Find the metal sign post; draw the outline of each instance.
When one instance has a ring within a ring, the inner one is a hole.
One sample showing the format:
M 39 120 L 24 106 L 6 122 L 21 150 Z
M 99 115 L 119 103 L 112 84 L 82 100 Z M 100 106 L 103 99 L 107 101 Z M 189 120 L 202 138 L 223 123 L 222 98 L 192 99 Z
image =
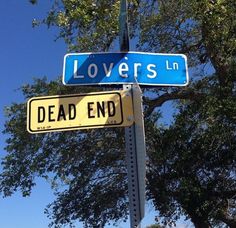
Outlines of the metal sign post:
M 133 103 L 134 117 L 134 125 L 125 128 L 126 157 L 127 157 L 128 182 L 129 201 L 130 215 L 130 228 L 141 228 L 141 221 L 144 216 L 145 200 L 145 176 L 146 172 L 145 168 L 146 164 L 146 150 L 145 141 L 144 126 L 142 104 L 142 94 L 139 85 L 124 85 L 123 89 L 130 89 L 132 92 Z
M 146 155 L 145 145 L 144 126 L 143 121 L 142 100 L 141 95 L 142 97 L 141 89 L 137 83 L 134 85 L 123 85 L 123 89 L 131 91 L 133 101 L 134 117 L 134 125 L 125 128 L 126 157 L 127 157 L 128 183 L 129 200 L 130 218 L 130 228 L 141 228 L 141 221 L 144 216 L 145 198 L 145 153 Z M 127 0 L 122 0 L 120 10 L 120 51 L 129 51 L 129 38 L 127 16 Z

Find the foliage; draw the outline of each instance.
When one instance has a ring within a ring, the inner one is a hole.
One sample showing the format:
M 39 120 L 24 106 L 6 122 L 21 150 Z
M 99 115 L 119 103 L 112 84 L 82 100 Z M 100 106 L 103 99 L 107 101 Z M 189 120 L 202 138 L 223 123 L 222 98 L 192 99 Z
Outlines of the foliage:
M 187 54 L 192 71 L 210 65 L 215 71 L 209 75 L 199 73 L 192 80 L 190 86 L 185 88 L 162 88 L 148 89 L 157 96 L 153 98 L 145 97 L 147 143 L 148 163 L 148 198 L 154 202 L 155 207 L 160 213 L 165 224 L 172 224 L 183 214 L 192 220 L 195 226 L 204 228 L 210 225 L 222 227 L 226 224 L 231 227 L 235 227 L 235 156 L 235 122 L 236 50 L 236 25 L 235 12 L 236 4 L 234 0 L 197 1 L 189 0 L 146 1 L 129 0 L 129 24 L 131 37 L 141 51 L 180 53 Z M 51 226 L 59 227 L 78 219 L 84 222 L 86 227 L 103 227 L 105 223 L 127 218 L 128 203 L 127 184 L 123 130 L 118 128 L 110 128 L 98 130 L 62 132 L 30 135 L 25 131 L 26 119 L 26 103 L 10 105 L 6 110 L 7 119 L 4 133 L 8 135 L 6 150 L 9 154 L 2 160 L 3 170 L 0 176 L 0 191 L 8 197 L 20 188 L 24 196 L 28 196 L 35 183 L 35 177 L 42 177 L 50 180 L 58 198 L 47 209 L 48 214 L 53 220 Z M 68 50 L 88 52 L 105 51 L 112 50 L 118 38 L 118 18 L 120 1 L 72 0 L 54 0 L 47 17 L 39 22 L 34 20 L 34 24 L 43 23 L 50 27 L 55 26 L 59 28 L 59 38 L 63 38 L 68 45 Z M 59 81 L 49 82 L 37 79 L 34 84 L 22 86 L 22 91 L 26 99 L 36 96 L 88 92 L 91 88 L 64 87 Z M 155 125 L 158 117 L 154 111 L 164 103 L 175 99 L 176 113 L 173 123 L 167 128 Z M 37 0 L 29 2 L 36 4 Z M 93 87 L 93 91 L 100 89 Z
M 110 1 L 102 0 L 98 1 L 90 0 L 65 0 L 67 1 L 59 0 L 55 0 L 51 9 L 48 15 L 45 19 L 41 20 L 41 23 L 46 24 L 48 27 L 55 26 L 59 27 L 60 32 L 58 37 L 63 38 L 68 45 L 68 48 L 73 51 L 94 52 L 102 51 L 107 51 L 117 37 L 118 33 L 118 22 L 120 5 L 120 1 L 114 0 Z M 131 16 L 135 17 L 137 11 L 133 10 Z
M 148 137 L 150 146 L 149 151 L 148 192 L 149 198 L 154 200 L 155 206 L 166 219 L 163 224 L 170 224 L 184 213 L 190 218 L 196 227 L 208 227 L 211 222 L 222 221 L 222 215 L 225 215 L 224 222 L 232 227 L 235 226 L 235 216 L 229 212 L 230 208 L 227 201 L 235 199 L 236 195 L 236 142 L 235 138 L 236 130 L 236 102 L 235 95 L 227 97 L 222 97 L 214 77 L 211 82 L 211 87 L 208 88 L 208 95 L 197 102 L 189 102 L 185 105 L 181 105 L 178 113 L 175 118 L 175 123 L 168 128 L 160 130 L 155 128 L 152 134 L 155 137 Z

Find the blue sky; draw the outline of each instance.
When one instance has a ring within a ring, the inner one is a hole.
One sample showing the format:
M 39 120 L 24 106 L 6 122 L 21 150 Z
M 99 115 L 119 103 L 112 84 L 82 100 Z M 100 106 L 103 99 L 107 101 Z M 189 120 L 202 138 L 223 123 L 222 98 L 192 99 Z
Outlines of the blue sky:
M 32 18 L 41 18 L 45 15 L 49 8 L 49 1 L 39 1 L 39 6 L 33 6 L 26 0 L 22 1 L 8 0 L 0 0 L 0 7 L 1 11 L 0 20 L 0 26 L 1 30 L 0 41 L 0 64 L 1 68 L 0 77 L 0 89 L 1 93 L 0 104 L 1 109 L 0 114 L 0 125 L 2 133 L 4 121 L 3 107 L 9 105 L 13 102 L 22 102 L 23 98 L 21 94 L 17 89 L 23 84 L 32 82 L 32 77 L 41 77 L 46 76 L 51 79 L 58 77 L 62 72 L 62 63 L 66 48 L 63 41 L 54 42 L 55 36 L 55 31 L 49 30 L 44 26 L 32 29 Z M 49 222 L 43 212 L 46 205 L 52 201 L 54 197 L 49 184 L 42 180 L 38 180 L 37 185 L 33 190 L 32 195 L 27 198 L 23 198 L 19 192 L 10 197 L 4 199 L 0 198 L 0 227 L 7 228 L 45 228 Z M 6 135 L 1 135 L 0 143 L 1 151 L 1 158 L 5 154 L 4 150 Z
M 1 93 L 0 104 L 1 109 L 0 114 L 0 126 L 2 131 L 5 120 L 3 108 L 13 102 L 23 102 L 23 97 L 18 89 L 22 84 L 31 83 L 33 78 L 47 76 L 50 80 L 55 79 L 62 74 L 63 62 L 63 58 L 66 52 L 66 47 L 62 40 L 54 41 L 56 37 L 56 30 L 52 29 L 48 30 L 46 26 L 41 26 L 36 28 L 32 28 L 32 20 L 35 18 L 42 18 L 50 8 L 50 1 L 41 0 L 37 6 L 33 6 L 26 0 L 21 1 L 17 0 L 0 0 L 0 7 L 1 11 L 0 20 L 0 26 L 1 30 L 0 41 L 0 89 Z M 46 205 L 53 201 L 54 197 L 53 193 L 50 188 L 49 184 L 43 180 L 39 179 L 35 188 L 34 188 L 30 197 L 23 198 L 19 192 L 8 198 L 0 198 L 0 227 L 7 228 L 45 228 L 50 221 L 46 217 L 43 212 Z M 153 224 L 155 213 L 151 206 L 146 208 L 146 214 L 143 225 Z M 4 149 L 6 136 L 1 134 L 0 143 L 1 152 L 0 157 L 5 155 Z M 129 227 L 129 223 L 123 224 L 123 223 L 118 226 L 124 228 Z M 76 227 L 83 227 L 79 222 Z M 182 228 L 182 225 L 177 226 Z

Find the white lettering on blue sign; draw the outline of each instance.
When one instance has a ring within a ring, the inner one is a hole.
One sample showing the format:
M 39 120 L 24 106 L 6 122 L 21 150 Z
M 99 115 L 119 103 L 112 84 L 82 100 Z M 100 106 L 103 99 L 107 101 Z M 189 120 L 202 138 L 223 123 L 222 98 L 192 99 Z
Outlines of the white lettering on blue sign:
M 169 70 L 178 70 L 178 63 L 177 62 L 173 62 L 171 65 L 167 59 L 166 61 L 166 69 Z
M 84 78 L 84 75 L 78 75 L 78 70 L 77 72 L 78 68 L 78 60 L 74 60 L 74 72 L 73 77 L 76 78 Z
M 67 54 L 64 59 L 63 82 L 66 85 L 114 84 L 125 84 L 138 83 L 142 85 L 164 85 L 183 86 L 188 84 L 188 80 L 187 61 L 186 56 L 183 55 L 146 53 L 138 52 L 121 52 L 119 53 L 91 53 L 71 54 Z
M 146 76 L 149 78 L 155 78 L 157 75 L 157 73 L 155 69 L 156 69 L 156 65 L 154 64 L 149 64 L 147 67 L 148 71 L 152 73 L 151 75 L 149 74 Z
M 109 68 L 106 67 L 108 66 L 104 63 L 103 62 L 103 66 L 105 73 L 106 77 L 110 77 L 111 73 L 114 63 L 110 63 Z

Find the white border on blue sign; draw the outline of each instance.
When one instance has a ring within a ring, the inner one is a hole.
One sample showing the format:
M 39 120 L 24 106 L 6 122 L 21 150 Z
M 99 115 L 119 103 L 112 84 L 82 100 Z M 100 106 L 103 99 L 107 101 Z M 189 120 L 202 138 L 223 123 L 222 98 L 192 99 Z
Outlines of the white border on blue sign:
M 187 56 L 183 54 L 179 54 L 161 53 L 157 53 L 141 52 L 129 51 L 127 52 L 94 52 L 76 53 L 68 53 L 64 56 L 63 65 L 63 74 L 62 79 L 63 85 L 68 86 L 80 86 L 99 85 L 116 85 L 133 84 L 137 84 L 137 82 L 126 82 L 104 83 L 95 83 L 71 84 L 67 84 L 65 81 L 65 65 L 66 59 L 68 56 L 75 55 L 88 55 L 95 54 L 93 55 L 100 54 L 108 54 L 127 53 L 139 54 L 156 55 L 161 55 L 178 56 L 184 58 L 185 62 L 186 72 L 186 83 L 184 84 L 156 84 L 142 83 L 138 83 L 139 85 L 155 87 L 167 86 L 178 87 L 183 87 L 188 85 L 189 83 L 189 78 L 187 62 Z

